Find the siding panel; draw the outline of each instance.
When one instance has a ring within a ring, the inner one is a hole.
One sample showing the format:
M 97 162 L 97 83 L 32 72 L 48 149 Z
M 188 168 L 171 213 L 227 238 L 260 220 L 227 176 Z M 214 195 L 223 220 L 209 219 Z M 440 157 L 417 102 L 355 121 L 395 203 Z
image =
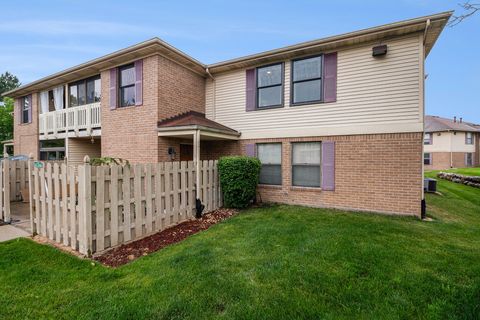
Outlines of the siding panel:
M 423 121 L 420 103 L 422 93 L 420 75 L 422 63 L 421 56 L 420 35 L 413 35 L 406 38 L 392 40 L 385 43 L 389 46 L 387 57 L 374 59 L 371 54 L 372 44 L 338 51 L 337 101 L 332 103 L 297 106 L 290 106 L 290 61 L 285 61 L 285 79 L 284 108 L 245 112 L 245 69 L 215 75 L 215 94 L 211 80 L 206 82 L 207 100 L 206 113 L 208 117 L 241 132 L 244 138 L 263 137 L 262 132 L 280 130 L 285 128 L 302 130 L 354 125 L 363 126 L 371 126 L 395 124 L 412 124 L 416 128 L 421 128 Z

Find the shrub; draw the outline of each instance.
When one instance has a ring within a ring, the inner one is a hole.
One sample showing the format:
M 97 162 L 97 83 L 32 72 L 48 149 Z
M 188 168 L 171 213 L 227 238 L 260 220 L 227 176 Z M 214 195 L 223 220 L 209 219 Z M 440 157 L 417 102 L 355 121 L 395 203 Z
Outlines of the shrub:
M 260 162 L 257 158 L 242 156 L 230 156 L 220 158 L 218 165 L 220 179 L 224 200 L 225 207 L 240 208 L 246 208 L 254 198 L 256 194 L 256 188 L 258 183 L 261 166 Z
M 107 157 L 102 157 L 100 158 L 94 158 L 90 159 L 90 165 L 94 166 L 111 165 L 123 165 L 130 166 L 129 161 L 121 158 Z

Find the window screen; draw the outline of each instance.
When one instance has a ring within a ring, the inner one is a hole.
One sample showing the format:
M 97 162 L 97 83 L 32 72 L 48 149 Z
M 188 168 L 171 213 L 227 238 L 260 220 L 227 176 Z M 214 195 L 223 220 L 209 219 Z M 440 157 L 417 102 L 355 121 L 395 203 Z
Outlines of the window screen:
M 321 163 L 321 146 L 320 142 L 309 142 L 305 143 L 292 143 L 292 183 L 294 186 L 315 187 L 320 187 Z
M 257 155 L 262 164 L 259 181 L 260 184 L 277 185 L 282 185 L 281 164 L 281 143 L 270 143 L 268 144 L 257 144 Z

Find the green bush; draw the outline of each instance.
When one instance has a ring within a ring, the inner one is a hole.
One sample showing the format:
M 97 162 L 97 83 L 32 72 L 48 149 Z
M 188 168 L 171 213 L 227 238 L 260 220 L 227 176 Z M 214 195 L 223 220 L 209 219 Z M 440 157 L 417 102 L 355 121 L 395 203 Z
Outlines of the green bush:
M 224 199 L 224 204 L 226 207 L 237 208 L 246 208 L 255 197 L 256 193 L 256 188 L 258 183 L 261 166 L 260 162 L 257 158 L 242 156 L 229 156 L 220 158 L 218 165 L 221 186 Z

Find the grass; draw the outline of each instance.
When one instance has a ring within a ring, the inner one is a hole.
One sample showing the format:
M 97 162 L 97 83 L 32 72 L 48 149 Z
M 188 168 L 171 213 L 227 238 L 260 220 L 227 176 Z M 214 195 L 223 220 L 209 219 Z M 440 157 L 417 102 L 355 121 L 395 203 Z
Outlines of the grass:
M 480 314 L 480 190 L 441 180 L 437 184 L 442 195 L 427 195 L 428 211 L 434 222 L 423 222 L 416 219 L 287 206 L 276 206 L 249 210 L 204 232 L 195 235 L 180 243 L 116 269 L 111 269 L 67 255 L 47 246 L 39 245 L 27 239 L 16 240 L 0 244 L 0 319 L 70 318 L 81 319 L 197 319 L 201 318 L 238 319 L 293 319 L 297 318 L 326 319 L 478 319 Z

